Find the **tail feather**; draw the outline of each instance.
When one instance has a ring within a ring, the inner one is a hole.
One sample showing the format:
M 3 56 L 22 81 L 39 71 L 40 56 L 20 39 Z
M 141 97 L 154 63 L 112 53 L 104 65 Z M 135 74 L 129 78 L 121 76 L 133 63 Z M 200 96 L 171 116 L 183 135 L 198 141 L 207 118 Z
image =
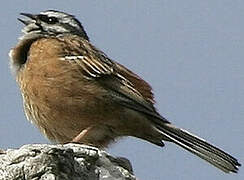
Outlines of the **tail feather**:
M 205 160 L 216 167 L 227 173 L 232 172 L 237 173 L 238 169 L 238 166 L 242 166 L 241 165 L 235 158 L 218 148 L 210 144 L 204 140 L 190 133 L 185 130 L 178 128 L 177 128 L 170 124 L 163 124 L 165 125 L 156 126 L 157 131 L 158 131 L 166 138 L 185 149 L 194 154 Z

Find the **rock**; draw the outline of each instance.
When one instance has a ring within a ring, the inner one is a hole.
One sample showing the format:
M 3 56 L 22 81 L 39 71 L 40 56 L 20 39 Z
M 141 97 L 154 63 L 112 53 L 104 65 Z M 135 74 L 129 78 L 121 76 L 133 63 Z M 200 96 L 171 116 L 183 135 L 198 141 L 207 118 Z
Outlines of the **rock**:
M 18 149 L 9 149 L 5 151 L 1 150 L 0 157 L 0 180 L 20 180 L 24 179 L 39 180 L 110 180 L 136 180 L 129 160 L 122 158 L 116 158 L 103 151 L 91 146 L 75 144 L 58 145 L 36 144 L 32 144 L 30 145 L 26 145 Z

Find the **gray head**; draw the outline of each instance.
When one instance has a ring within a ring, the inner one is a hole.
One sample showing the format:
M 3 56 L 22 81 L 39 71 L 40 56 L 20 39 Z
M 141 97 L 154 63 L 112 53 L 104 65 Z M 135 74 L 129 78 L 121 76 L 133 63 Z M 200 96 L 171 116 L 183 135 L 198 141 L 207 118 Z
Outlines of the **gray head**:
M 38 36 L 36 35 L 43 36 L 56 36 L 68 33 L 74 34 L 82 37 L 87 40 L 89 40 L 89 39 L 84 29 L 79 21 L 72 15 L 63 12 L 52 10 L 49 10 L 45 11 L 39 13 L 41 14 L 34 14 L 22 13 L 20 14 L 29 18 L 27 19 L 17 19 L 19 20 L 26 25 L 23 30 L 24 34 L 24 38 L 25 36 L 26 35 L 31 35 Z
M 11 50 L 9 54 L 10 58 L 10 62 L 11 68 L 14 73 L 18 72 L 27 60 L 28 52 L 31 45 L 36 39 L 43 37 L 47 37 L 51 36 L 53 37 L 57 36 L 61 36 L 65 34 L 71 34 L 79 36 L 89 41 L 89 39 L 84 29 L 79 21 L 72 15 L 62 12 L 51 10 L 47 10 L 49 11 L 44 11 L 39 14 L 34 14 L 22 13 L 20 14 L 28 18 L 22 19 L 17 19 L 22 22 L 25 26 L 22 30 L 24 34 L 21 38 L 17 46 Z

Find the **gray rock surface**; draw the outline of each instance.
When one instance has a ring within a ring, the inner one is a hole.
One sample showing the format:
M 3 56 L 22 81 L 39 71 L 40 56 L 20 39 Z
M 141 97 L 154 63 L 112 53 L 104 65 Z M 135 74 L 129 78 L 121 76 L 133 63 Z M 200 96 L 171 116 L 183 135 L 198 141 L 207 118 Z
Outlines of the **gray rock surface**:
M 19 149 L 0 150 L 0 180 L 44 180 L 136 180 L 135 176 L 134 176 L 130 162 L 124 158 L 116 158 L 103 151 L 93 147 L 85 145 L 74 144 L 58 145 L 36 144 L 29 145 L 25 145 Z

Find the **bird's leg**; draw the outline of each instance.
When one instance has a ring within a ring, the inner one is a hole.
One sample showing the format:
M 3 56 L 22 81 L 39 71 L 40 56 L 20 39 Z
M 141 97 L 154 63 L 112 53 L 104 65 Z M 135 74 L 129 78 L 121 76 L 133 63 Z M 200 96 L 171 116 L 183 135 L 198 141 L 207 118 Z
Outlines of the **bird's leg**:
M 91 145 L 96 147 L 101 148 L 107 147 L 109 143 L 114 141 L 114 136 L 111 131 L 108 130 L 108 126 L 106 125 L 93 125 L 81 131 L 78 135 L 73 138 L 71 142 L 76 143 L 82 143 L 87 145 Z
M 92 127 L 89 127 L 83 130 L 74 138 L 72 140 L 73 143 L 81 143 L 82 141 L 81 142 L 82 138 L 83 138 L 88 134 L 89 130 L 91 130 Z

